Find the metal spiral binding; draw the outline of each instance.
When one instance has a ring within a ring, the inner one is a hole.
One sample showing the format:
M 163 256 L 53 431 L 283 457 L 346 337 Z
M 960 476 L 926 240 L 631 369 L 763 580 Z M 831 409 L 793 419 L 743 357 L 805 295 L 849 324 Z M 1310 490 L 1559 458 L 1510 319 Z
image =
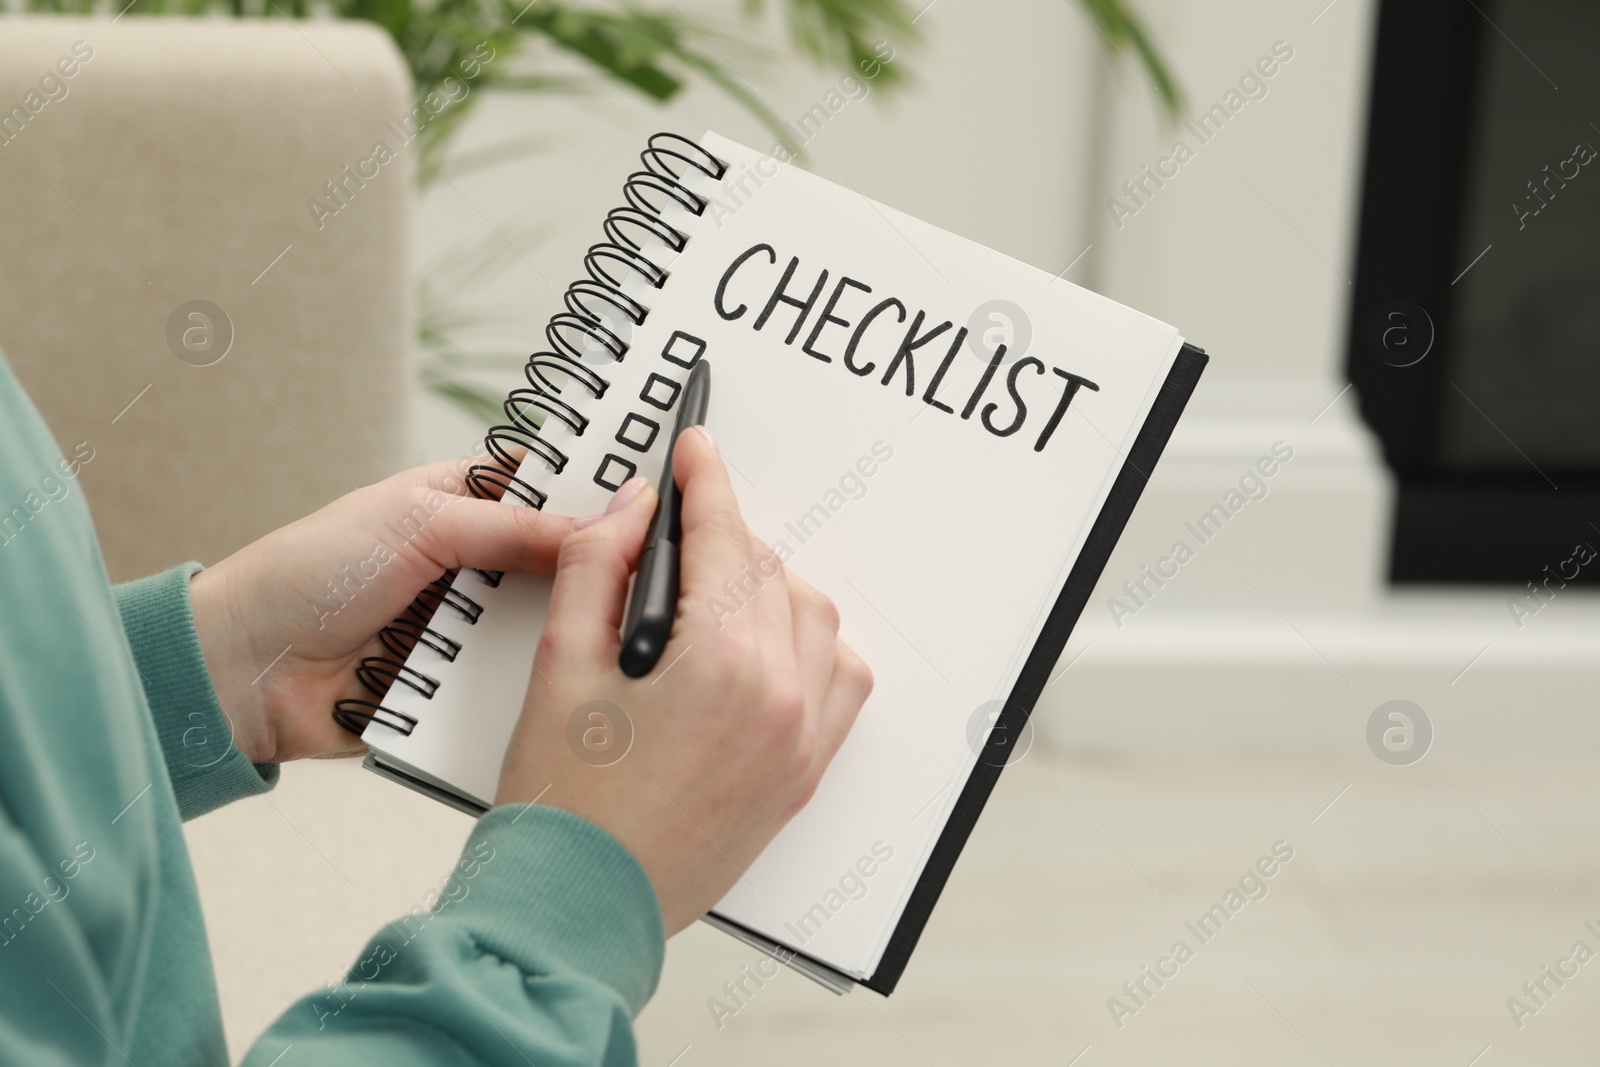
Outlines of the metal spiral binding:
M 475 498 L 499 500 L 509 494 L 529 507 L 541 510 L 549 496 L 517 475 L 524 456 L 536 456 L 554 476 L 562 473 L 570 457 L 539 433 L 546 420 L 554 417 L 580 437 L 589 420 L 562 397 L 563 389 L 579 385 L 594 399 L 601 399 L 611 383 L 583 361 L 586 346 L 574 342 L 578 337 L 601 347 L 613 362 L 625 359 L 630 345 L 613 331 L 595 305 L 606 304 L 635 326 L 644 324 L 650 309 L 623 292 L 623 281 L 631 271 L 659 290 L 671 273 L 643 254 L 644 236 L 653 237 L 680 253 L 690 237 L 660 217 L 667 202 L 700 216 L 708 202 L 681 183 L 689 168 L 720 181 L 728 166 L 696 143 L 675 133 L 656 133 L 640 157 L 645 169 L 629 175 L 622 190 L 628 205 L 610 210 L 602 226 L 608 240 L 589 247 L 583 260 L 587 276 L 572 283 L 562 297 L 566 310 L 551 317 L 544 332 L 549 348 L 530 355 L 523 370 L 529 387 L 514 389 L 502 403 L 507 422 L 489 427 L 484 444 L 489 461 L 470 466 L 464 480 Z M 462 646 L 428 625 L 439 610 L 448 607 L 475 626 L 484 607 L 451 586 L 457 572 L 448 571 L 422 591 L 403 614 L 377 635 L 389 656 L 364 657 L 357 670 L 358 680 L 378 700 L 348 699 L 338 701 L 332 716 L 341 727 L 359 736 L 370 723 L 378 723 L 409 737 L 419 720 L 380 703 L 395 684 L 403 684 L 426 699 L 432 699 L 441 683 L 404 662 L 419 643 L 453 662 Z M 502 572 L 476 571 L 488 586 L 498 586 Z M 565 376 L 559 386 L 550 375 Z

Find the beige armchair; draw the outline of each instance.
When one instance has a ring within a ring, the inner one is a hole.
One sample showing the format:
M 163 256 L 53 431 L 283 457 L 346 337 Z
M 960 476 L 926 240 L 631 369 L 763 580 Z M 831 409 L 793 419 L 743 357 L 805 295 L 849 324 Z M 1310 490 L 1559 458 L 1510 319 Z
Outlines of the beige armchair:
M 0 345 L 68 454 L 82 441 L 92 453 L 73 489 L 87 495 L 112 577 L 121 581 L 192 557 L 211 563 L 248 541 L 406 463 L 412 336 L 409 266 L 413 159 L 393 126 L 410 110 L 409 76 L 389 39 L 368 25 L 326 22 L 143 19 L 131 15 L 117 20 L 7 16 L 0 26 Z M 380 143 L 393 158 L 373 160 Z

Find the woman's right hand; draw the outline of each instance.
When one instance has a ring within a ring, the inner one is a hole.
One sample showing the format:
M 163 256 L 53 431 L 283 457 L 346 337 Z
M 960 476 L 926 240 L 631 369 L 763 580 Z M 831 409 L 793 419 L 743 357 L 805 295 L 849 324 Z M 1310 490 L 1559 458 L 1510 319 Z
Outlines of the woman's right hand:
M 839 614 L 829 599 L 790 573 L 744 524 L 722 462 L 708 433 L 694 427 L 678 438 L 673 467 L 682 493 L 681 592 L 674 632 L 656 668 L 644 678 L 630 679 L 619 670 L 620 631 L 629 581 L 657 500 L 655 489 L 638 479 L 618 491 L 607 514 L 580 525 L 561 545 L 550 616 L 539 645 L 527 699 L 503 766 L 496 805 L 534 800 L 571 811 L 601 826 L 632 851 L 656 889 L 668 937 L 690 924 L 721 899 L 778 831 L 807 802 L 873 686 L 870 669 L 838 636 Z M 728 596 L 728 582 L 741 589 L 742 607 Z M 583 744 L 585 736 L 609 742 L 597 751 Z

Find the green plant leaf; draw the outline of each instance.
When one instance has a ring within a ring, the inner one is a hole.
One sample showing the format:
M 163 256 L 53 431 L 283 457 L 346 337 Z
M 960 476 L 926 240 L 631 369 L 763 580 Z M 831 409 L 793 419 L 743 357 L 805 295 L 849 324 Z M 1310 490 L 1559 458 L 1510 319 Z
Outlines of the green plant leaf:
M 1140 18 L 1124 0 L 1072 0 L 1082 8 L 1113 50 L 1131 47 L 1138 56 L 1135 66 L 1152 86 L 1169 120 L 1176 121 L 1183 107 L 1183 94 L 1164 59 L 1154 45 Z
M 914 16 L 904 0 L 783 0 L 791 42 L 800 52 L 823 66 L 841 68 L 858 75 L 869 69 L 876 69 L 875 80 L 880 87 L 891 87 L 904 77 L 904 67 L 881 64 L 880 44 L 887 43 L 896 49 L 916 43 L 918 39 Z M 745 0 L 746 14 L 759 16 L 764 10 L 766 0 Z
M 659 102 L 669 100 L 683 88 L 683 81 L 655 62 L 679 30 L 671 17 L 654 12 L 630 8 L 615 12 L 570 8 L 541 4 L 521 19 L 522 24 L 543 34 L 556 44 L 583 57 L 606 73 Z

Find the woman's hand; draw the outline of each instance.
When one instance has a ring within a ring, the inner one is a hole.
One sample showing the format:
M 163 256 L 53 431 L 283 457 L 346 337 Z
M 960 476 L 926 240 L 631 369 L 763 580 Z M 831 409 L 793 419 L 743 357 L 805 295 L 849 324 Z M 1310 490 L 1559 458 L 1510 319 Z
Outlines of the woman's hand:
M 310 516 L 266 536 L 191 579 L 191 600 L 205 661 L 238 746 L 254 763 L 358 753 L 362 744 L 331 719 L 333 705 L 338 699 L 367 695 L 353 671 L 362 656 L 387 654 L 374 636 L 445 570 L 463 567 L 552 574 L 560 544 L 572 528 L 570 518 L 468 496 L 461 474 L 473 460 L 447 462 L 413 469 L 344 496 Z
M 814 790 L 872 687 L 872 673 L 838 637 L 839 615 L 829 599 L 784 569 L 770 550 L 752 536 L 741 517 L 723 465 L 707 435 L 692 429 L 679 437 L 674 453 L 675 476 L 683 491 L 680 600 L 674 632 L 655 670 L 643 678 L 628 678 L 619 670 L 620 630 L 627 590 L 658 495 L 647 486 L 614 498 L 614 510 L 571 535 L 562 545 L 549 618 L 536 653 L 537 672 L 504 762 L 496 804 L 535 800 L 566 809 L 599 824 L 630 849 L 653 882 L 669 936 L 689 924 L 719 900 Z M 730 606 L 727 581 L 746 594 Z M 586 744 L 595 730 L 605 735 L 601 747 Z

